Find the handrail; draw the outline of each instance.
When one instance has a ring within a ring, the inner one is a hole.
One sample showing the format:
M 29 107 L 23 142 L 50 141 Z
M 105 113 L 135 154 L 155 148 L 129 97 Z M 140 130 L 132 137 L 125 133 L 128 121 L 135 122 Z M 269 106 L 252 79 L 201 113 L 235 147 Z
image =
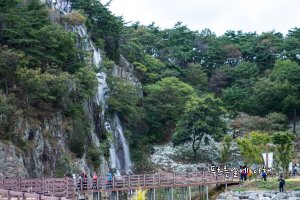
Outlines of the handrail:
M 102 176 L 97 177 L 97 180 L 90 179 L 86 179 L 58 178 L 27 179 L 0 179 L 0 195 L 1 193 L 7 196 L 28 197 L 47 200 L 57 200 L 60 198 L 73 198 L 77 191 L 82 192 L 97 191 L 101 192 L 112 191 L 119 191 L 140 188 L 178 187 L 181 187 L 197 185 L 222 184 L 238 182 L 238 177 L 231 177 L 227 178 L 225 176 L 219 176 L 208 171 L 201 171 L 203 172 L 163 173 L 156 173 L 152 174 L 115 176 L 110 180 Z

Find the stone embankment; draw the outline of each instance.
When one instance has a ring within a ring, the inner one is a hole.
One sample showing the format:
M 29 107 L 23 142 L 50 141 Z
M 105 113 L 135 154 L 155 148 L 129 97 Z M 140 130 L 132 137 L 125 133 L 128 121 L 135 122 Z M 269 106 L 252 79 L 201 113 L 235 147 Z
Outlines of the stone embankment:
M 241 192 L 237 192 L 229 191 L 231 192 L 226 192 L 219 195 L 217 199 L 218 200 L 238 200 L 242 199 L 249 200 L 285 200 L 283 199 L 292 200 L 300 200 L 300 191 L 296 191 L 288 192 L 281 193 L 273 191 L 251 191 Z

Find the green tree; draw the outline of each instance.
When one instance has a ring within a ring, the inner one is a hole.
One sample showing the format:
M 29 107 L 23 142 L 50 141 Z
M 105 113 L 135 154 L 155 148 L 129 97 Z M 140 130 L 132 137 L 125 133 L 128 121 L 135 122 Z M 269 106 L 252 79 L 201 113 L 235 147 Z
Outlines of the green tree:
M 257 77 L 259 73 L 259 71 L 256 65 L 256 64 L 248 62 L 240 62 L 237 66 L 228 68 L 227 72 L 231 77 L 233 85 L 234 84 L 239 86 L 243 88 L 247 88 L 253 86 L 253 84 L 257 81 Z
M 136 107 L 139 101 L 139 92 L 137 87 L 131 82 L 117 78 L 111 78 L 109 81 L 110 89 L 108 96 L 109 94 L 108 104 L 112 110 L 117 112 L 124 116 L 124 117 L 136 112 Z
M 270 136 L 268 134 L 257 131 L 252 131 L 254 132 L 249 133 L 250 138 L 238 138 L 237 140 L 240 150 L 245 162 L 249 165 L 256 164 L 263 164 L 262 151 L 267 143 L 269 143 L 271 140 Z
M 76 79 L 76 81 L 75 81 L 78 93 L 79 98 L 80 98 L 83 100 L 91 98 L 96 92 L 98 82 L 96 78 L 96 73 L 91 70 L 91 69 L 87 67 L 83 67 L 78 70 L 75 75 Z
M 295 138 L 295 135 L 291 133 L 287 132 L 277 132 L 272 135 L 272 140 L 273 142 L 276 146 L 276 154 L 278 155 L 280 162 L 281 166 L 283 169 L 285 173 L 285 177 L 288 178 L 288 167 L 293 157 L 294 147 L 293 142 Z
M 284 105 L 284 101 L 289 95 L 293 93 L 294 89 L 293 85 L 292 85 L 287 81 L 282 82 L 276 81 L 272 81 L 271 79 L 267 78 L 261 78 L 255 85 L 253 89 L 256 102 L 259 106 L 255 112 L 260 115 L 269 114 L 267 113 L 276 112 L 282 112 L 283 110 Z
M 58 75 L 54 74 L 46 73 L 41 73 L 41 69 L 35 69 L 19 68 L 16 73 L 20 86 L 24 89 L 27 94 L 28 100 L 34 100 L 32 101 L 41 100 L 47 102 L 59 104 L 63 102 L 64 98 L 66 98 L 69 93 L 69 85 L 72 85 L 73 81 L 73 77 L 67 73 L 62 73 Z
M 223 139 L 222 143 L 221 152 L 221 162 L 222 164 L 223 162 L 224 166 L 230 157 L 231 150 L 230 150 L 233 140 L 233 139 L 230 135 L 226 135 Z
M 208 142 L 210 137 L 218 141 L 222 137 L 226 130 L 226 124 L 222 117 L 223 117 L 226 112 L 222 105 L 222 101 L 212 95 L 206 95 L 201 98 L 196 97 L 190 100 L 187 104 L 182 119 L 178 122 L 175 133 L 172 139 L 173 139 L 174 145 L 177 145 L 187 141 L 192 141 L 192 148 L 195 159 L 198 150 L 203 139 Z
M 300 65 L 296 62 L 289 60 L 279 60 L 277 61 L 276 61 L 273 69 L 270 75 L 270 79 L 275 81 L 282 82 L 288 82 L 292 87 L 293 91 L 290 92 L 284 100 L 283 103 L 283 111 L 290 116 L 293 116 L 294 124 L 294 131 L 295 133 L 296 125 L 297 111 L 300 107 L 299 93 L 300 89 Z
M 274 31 L 270 32 L 263 33 L 257 37 L 257 42 L 255 46 L 254 50 L 256 53 L 255 61 L 261 72 L 265 71 L 264 70 L 272 68 L 278 56 L 282 51 L 283 45 L 283 35 L 280 33 Z
M 189 85 L 181 81 L 177 78 L 172 77 L 168 77 L 161 80 L 153 84 L 145 86 L 145 91 L 146 95 L 145 100 L 145 106 L 147 114 L 148 123 L 152 132 L 151 135 L 160 139 L 165 140 L 169 138 L 173 132 L 179 119 L 184 111 L 184 107 L 187 101 L 195 94 L 195 90 Z
M 11 124 L 11 119 L 16 108 L 14 104 L 13 103 L 13 96 L 8 96 L 1 94 L 0 95 L 0 138 L 3 139 L 10 139 L 11 136 L 9 134 L 9 128 Z
M 190 63 L 183 71 L 184 80 L 198 90 L 205 90 L 206 87 L 207 89 L 208 82 L 208 78 L 206 73 L 203 69 L 201 65 L 196 63 Z
M 223 90 L 222 98 L 226 107 L 231 113 L 233 117 L 237 117 L 238 112 L 241 112 L 252 113 L 255 108 L 256 104 L 255 103 L 256 100 L 252 93 L 251 89 L 247 88 L 242 88 L 239 86 L 234 85 Z
M 0 31 L 0 45 L 6 45 L 10 48 L 13 48 L 24 52 L 27 62 L 27 67 L 34 68 L 40 68 L 44 71 L 53 68 L 58 68 L 67 71 L 74 72 L 78 67 L 78 61 L 77 50 L 75 47 L 75 41 L 72 33 L 65 31 L 63 27 L 57 24 L 50 23 L 47 10 L 45 5 L 41 4 L 41 2 L 37 0 L 31 0 L 25 3 L 21 1 L 14 6 L 0 13 L 0 26 L 3 27 Z
M 121 18 L 114 16 L 108 8 L 99 1 L 95 0 L 70 0 L 73 9 L 83 10 L 88 17 L 88 27 L 90 31 L 92 39 L 96 41 L 105 40 L 104 49 L 107 54 L 109 58 L 117 63 L 119 63 L 120 56 L 119 51 L 119 43 L 121 32 L 123 28 L 123 22 Z
M 289 60 L 279 60 L 275 62 L 274 67 L 270 75 L 270 79 L 274 81 L 277 81 L 282 82 L 287 81 L 295 87 L 299 92 L 300 88 L 300 65 L 297 63 L 293 61 Z
M 7 46 L 3 46 L 5 47 L 0 47 L 0 87 L 4 92 L 4 93 L 8 94 L 9 87 L 10 88 L 12 88 L 15 83 L 15 72 L 19 64 L 21 56 L 14 51 L 10 49 L 9 50 Z

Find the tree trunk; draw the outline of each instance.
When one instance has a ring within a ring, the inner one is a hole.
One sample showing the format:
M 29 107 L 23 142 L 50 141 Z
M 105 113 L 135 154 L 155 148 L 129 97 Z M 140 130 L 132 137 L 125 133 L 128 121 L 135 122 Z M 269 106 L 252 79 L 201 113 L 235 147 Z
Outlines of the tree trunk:
M 296 134 L 296 118 L 297 116 L 296 109 L 294 109 L 293 123 L 293 133 Z
M 288 172 L 289 165 L 288 165 L 284 167 L 285 175 L 284 174 L 286 180 L 287 179 L 289 178 L 289 170 Z
M 202 135 L 199 137 L 198 138 L 194 135 L 193 134 L 193 138 L 192 142 L 193 140 L 192 144 L 192 148 L 194 156 L 194 160 L 196 161 L 197 155 L 197 150 L 199 149 L 200 145 L 200 144 L 202 140 L 203 135 Z M 198 140 L 198 144 L 196 144 L 197 142 Z

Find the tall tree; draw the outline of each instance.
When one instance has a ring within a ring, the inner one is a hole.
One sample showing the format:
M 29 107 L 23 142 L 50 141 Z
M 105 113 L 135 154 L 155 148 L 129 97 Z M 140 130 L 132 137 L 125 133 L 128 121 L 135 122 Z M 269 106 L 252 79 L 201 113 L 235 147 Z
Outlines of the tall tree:
M 192 141 L 192 150 L 196 159 L 197 152 L 203 139 L 207 142 L 209 142 L 209 138 L 220 140 L 225 132 L 226 128 L 226 124 L 222 117 L 223 117 L 226 112 L 224 108 L 220 99 L 216 98 L 212 95 L 206 95 L 201 98 L 196 97 L 189 101 L 186 106 L 184 114 L 182 118 L 178 123 L 173 139 L 174 144 L 177 145 L 186 141 Z
M 164 140 L 170 138 L 172 133 L 175 128 L 177 123 L 185 109 L 184 106 L 191 97 L 195 95 L 195 90 L 189 85 L 181 81 L 177 78 L 171 77 L 162 79 L 154 84 L 147 85 L 145 88 L 146 97 L 145 98 L 145 106 L 146 108 L 148 121 L 151 129 L 154 133 L 152 135 Z
M 285 177 L 288 178 L 288 168 L 289 164 L 292 160 L 293 156 L 294 148 L 293 142 L 295 138 L 295 135 L 291 133 L 287 132 L 277 132 L 272 135 L 272 140 L 273 142 L 276 146 L 276 154 L 278 155 L 281 166 L 284 170 L 285 174 Z

